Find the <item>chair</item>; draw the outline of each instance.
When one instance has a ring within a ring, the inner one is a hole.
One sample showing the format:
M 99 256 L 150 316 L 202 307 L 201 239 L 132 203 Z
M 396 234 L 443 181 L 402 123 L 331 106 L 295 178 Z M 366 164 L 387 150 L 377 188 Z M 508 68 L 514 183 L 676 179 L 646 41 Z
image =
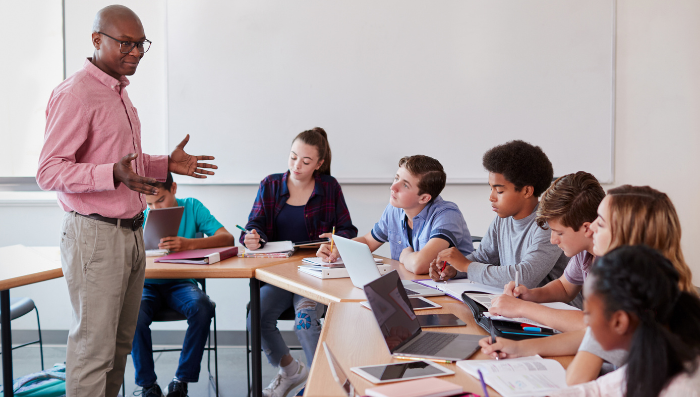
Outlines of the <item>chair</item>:
M 471 236 L 472 243 L 476 243 L 478 242 L 480 243 L 482 241 L 482 237 L 480 236 Z
M 219 397 L 218 370 L 218 349 L 217 336 L 216 313 L 215 309 L 213 318 L 214 332 L 214 347 L 211 346 L 211 334 L 208 340 L 208 345 L 204 348 L 207 353 L 207 368 L 209 375 L 209 381 L 215 389 L 215 395 Z M 166 322 L 187 320 L 186 316 L 168 307 L 163 308 L 154 315 L 153 322 Z M 212 379 L 211 370 L 211 351 L 214 351 L 215 361 L 215 372 L 214 379 Z M 154 349 L 152 353 L 169 352 L 178 352 L 182 350 L 182 348 L 176 348 L 174 349 Z M 197 279 L 196 281 L 201 285 L 203 291 L 206 295 L 206 279 Z M 126 397 L 125 390 L 125 382 L 123 382 L 122 389 L 122 395 Z M 216 310 L 216 306 L 215 302 L 210 300 Z
M 246 327 L 246 346 L 247 372 L 248 396 L 252 395 L 251 394 L 251 385 L 250 362 L 250 354 L 253 352 L 250 346 L 249 333 L 247 326 Z M 295 321 L 295 310 L 294 306 L 292 306 L 286 310 L 279 316 L 278 321 Z M 290 351 L 295 350 L 303 350 L 301 346 L 288 346 Z M 246 319 L 250 311 L 250 303 L 248 303 L 246 307 L 247 312 Z
M 40 349 L 41 370 L 44 371 L 43 346 L 42 337 L 40 325 L 38 309 L 32 299 L 24 297 L 25 298 L 10 298 L 10 317 L 11 321 L 23 316 L 34 310 L 36 311 L 38 332 L 38 340 L 26 343 L 13 347 L 12 350 L 27 346 L 31 344 L 39 343 Z

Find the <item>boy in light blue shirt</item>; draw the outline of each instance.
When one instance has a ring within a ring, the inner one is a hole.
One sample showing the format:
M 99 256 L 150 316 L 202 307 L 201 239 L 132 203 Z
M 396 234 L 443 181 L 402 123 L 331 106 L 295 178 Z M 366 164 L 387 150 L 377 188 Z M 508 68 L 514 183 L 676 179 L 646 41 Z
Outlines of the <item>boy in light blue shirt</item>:
M 439 195 L 446 185 L 446 175 L 441 164 L 437 160 L 427 156 L 416 155 L 402 158 L 399 162 L 399 167 L 390 190 L 390 201 L 380 219 L 369 233 L 354 240 L 366 243 L 373 252 L 385 243 L 389 241 L 392 259 L 397 260 L 404 264 L 406 269 L 416 274 L 427 274 L 431 260 L 435 259 L 440 251 L 453 247 L 466 256 L 473 251 L 471 236 L 463 216 L 456 204 L 442 199 Z M 336 250 L 330 251 L 330 245 L 323 245 L 316 254 L 323 259 L 333 261 L 340 257 Z
M 142 396 L 154 396 L 161 397 L 163 393 L 156 381 L 153 358 L 150 325 L 155 314 L 162 308 L 169 307 L 187 316 L 188 325 L 177 371 L 168 388 L 167 396 L 174 397 L 187 396 L 187 383 L 198 381 L 200 367 L 205 345 L 214 313 L 214 305 L 193 279 L 145 279 L 138 321 L 133 342 L 132 353 L 135 369 L 135 383 L 142 387 Z M 175 197 L 177 186 L 169 172 L 166 182 L 158 186 L 159 195 L 145 196 L 148 206 L 145 214 L 147 218 L 150 209 L 166 208 L 182 206 L 184 209 L 178 235 L 161 239 L 159 248 L 177 252 L 187 250 L 209 248 L 234 245 L 234 237 L 221 225 L 201 202 L 193 198 L 179 199 Z M 198 233 L 207 234 L 208 238 L 195 238 Z

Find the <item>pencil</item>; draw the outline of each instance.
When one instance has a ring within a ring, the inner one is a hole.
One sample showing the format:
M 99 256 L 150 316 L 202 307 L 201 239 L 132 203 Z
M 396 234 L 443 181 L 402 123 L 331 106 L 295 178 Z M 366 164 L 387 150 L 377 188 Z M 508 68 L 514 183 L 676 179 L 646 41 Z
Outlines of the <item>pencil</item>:
M 330 253 L 328 262 L 330 263 L 330 255 L 332 255 L 333 250 L 334 246 L 333 235 L 334 237 L 335 230 L 335 226 L 333 226 L 332 233 L 331 242 Z

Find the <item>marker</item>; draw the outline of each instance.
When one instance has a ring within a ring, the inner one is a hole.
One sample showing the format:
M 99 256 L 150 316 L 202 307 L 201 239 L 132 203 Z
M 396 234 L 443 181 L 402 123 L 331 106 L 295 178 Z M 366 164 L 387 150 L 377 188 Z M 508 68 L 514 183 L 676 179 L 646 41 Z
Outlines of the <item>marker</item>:
M 480 369 L 477 370 L 480 380 L 484 394 L 485 397 L 490 397 L 488 393 L 486 383 L 485 383 L 483 375 Z
M 542 332 L 542 329 L 538 327 L 527 326 L 523 326 L 522 328 L 524 331 L 533 332 Z
M 333 226 L 331 240 L 331 244 L 330 251 L 332 256 L 332 254 L 334 246 L 334 241 L 333 239 L 335 231 L 335 226 Z M 329 257 L 329 261 L 328 261 L 330 264 L 330 254 Z
M 252 233 L 250 232 L 252 231 L 248 231 L 239 225 L 236 225 L 236 227 L 242 231 L 246 234 Z M 265 243 L 267 242 L 264 239 L 260 238 L 260 242 Z

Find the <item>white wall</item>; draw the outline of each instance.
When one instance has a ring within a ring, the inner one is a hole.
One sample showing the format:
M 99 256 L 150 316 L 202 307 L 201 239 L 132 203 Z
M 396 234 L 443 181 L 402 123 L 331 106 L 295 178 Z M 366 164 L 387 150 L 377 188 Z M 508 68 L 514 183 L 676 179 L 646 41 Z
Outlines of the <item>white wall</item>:
M 700 3 L 694 0 L 674 1 L 646 0 L 618 0 L 617 36 L 617 84 L 615 170 L 615 184 L 647 184 L 668 193 L 674 202 L 679 213 L 684 231 L 683 246 L 686 258 L 695 274 L 694 283 L 700 284 L 700 209 L 697 202 L 700 195 L 700 120 L 700 74 L 700 54 L 696 50 L 700 45 Z M 3 226 L 0 230 L 0 245 L 21 243 L 27 245 L 57 245 L 61 213 L 57 206 L 31 207 L 4 206 L 0 205 L 0 216 Z M 231 229 L 234 224 L 245 221 L 256 192 L 257 186 L 183 186 L 177 192 L 182 196 L 195 196 L 203 200 L 216 216 Z M 70 313 L 64 279 L 13 289 L 12 296 L 32 296 L 41 310 L 42 322 L 45 329 L 68 329 Z M 208 285 L 210 294 L 217 304 L 219 330 L 244 330 L 245 305 L 249 299 L 247 282 L 243 280 L 211 280 Z M 345 185 L 343 189 L 355 224 L 363 232 L 369 230 L 386 205 L 388 185 Z M 445 198 L 456 202 L 464 213 L 472 234 L 484 234 L 492 216 L 487 198 L 488 188 L 483 185 L 447 186 L 443 194 Z M 18 319 L 13 324 L 14 329 L 33 329 L 35 324 L 29 319 Z M 154 82 L 139 80 L 138 85 L 146 86 Z M 577 153 L 573 147 L 571 155 L 587 156 L 587 153 Z M 173 328 L 182 329 L 184 324 L 172 324 Z M 164 150 L 154 143 L 151 150 Z M 147 104 L 135 103 L 140 108 Z

